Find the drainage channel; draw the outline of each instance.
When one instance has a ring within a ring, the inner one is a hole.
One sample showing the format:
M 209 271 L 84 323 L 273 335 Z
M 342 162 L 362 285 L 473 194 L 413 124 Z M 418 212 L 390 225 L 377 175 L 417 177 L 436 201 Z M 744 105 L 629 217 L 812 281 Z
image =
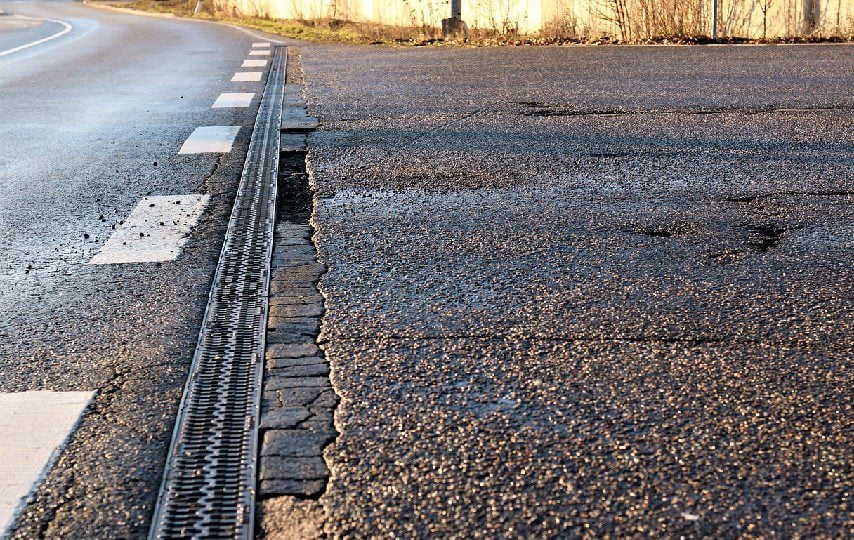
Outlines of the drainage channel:
M 282 109 L 287 52 L 285 47 L 277 47 L 257 116 L 248 152 L 204 318 L 197 347 L 176 423 L 149 538 L 253 538 L 256 474 L 257 432 L 270 274 L 269 268 L 273 243 Z

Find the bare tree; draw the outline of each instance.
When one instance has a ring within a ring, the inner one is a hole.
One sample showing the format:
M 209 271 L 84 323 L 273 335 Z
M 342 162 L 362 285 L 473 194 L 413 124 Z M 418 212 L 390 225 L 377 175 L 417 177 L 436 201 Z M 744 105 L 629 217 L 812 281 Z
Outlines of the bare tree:
M 628 0 L 602 0 L 603 8 L 600 12 L 599 16 L 604 20 L 614 23 L 619 31 L 621 40 L 625 41 L 631 39 L 627 3 Z

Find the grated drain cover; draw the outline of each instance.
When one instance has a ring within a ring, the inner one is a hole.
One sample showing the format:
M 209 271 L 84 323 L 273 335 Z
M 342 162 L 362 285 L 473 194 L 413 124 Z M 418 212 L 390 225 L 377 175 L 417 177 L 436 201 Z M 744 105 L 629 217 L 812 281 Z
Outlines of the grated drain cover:
M 253 532 L 258 420 L 270 262 L 273 240 L 281 115 L 286 68 L 286 48 L 277 46 L 257 116 L 246 160 L 217 268 L 192 365 L 179 412 L 149 535 L 149 539 L 174 538 L 252 538 Z

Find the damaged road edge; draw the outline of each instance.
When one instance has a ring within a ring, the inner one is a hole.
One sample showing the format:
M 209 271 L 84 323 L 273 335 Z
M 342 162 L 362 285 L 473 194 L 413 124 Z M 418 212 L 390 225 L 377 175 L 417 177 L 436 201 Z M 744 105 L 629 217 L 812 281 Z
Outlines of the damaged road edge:
M 324 449 L 336 439 L 338 434 L 334 424 L 334 412 L 339 400 L 329 378 L 329 364 L 324 352 L 317 344 L 325 302 L 317 286 L 327 267 L 318 260 L 318 252 L 312 240 L 313 193 L 308 183 L 306 136 L 318 126 L 317 119 L 307 116 L 297 55 L 291 51 L 285 88 L 282 123 L 276 229 L 271 269 L 270 307 L 267 328 L 263 393 L 261 409 L 258 489 L 259 499 L 257 531 L 260 538 L 321 538 L 326 515 L 319 500 L 326 489 L 330 473 L 323 456 Z

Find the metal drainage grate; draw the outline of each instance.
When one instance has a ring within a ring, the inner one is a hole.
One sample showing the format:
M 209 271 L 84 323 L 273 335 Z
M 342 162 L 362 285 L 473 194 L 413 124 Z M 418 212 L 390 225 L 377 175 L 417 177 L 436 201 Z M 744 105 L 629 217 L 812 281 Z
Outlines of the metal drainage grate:
M 270 262 L 273 240 L 281 115 L 286 67 L 286 48 L 277 47 L 257 116 L 245 164 L 218 265 L 193 362 L 178 415 L 149 538 L 249 538 L 253 536 L 257 435 Z

